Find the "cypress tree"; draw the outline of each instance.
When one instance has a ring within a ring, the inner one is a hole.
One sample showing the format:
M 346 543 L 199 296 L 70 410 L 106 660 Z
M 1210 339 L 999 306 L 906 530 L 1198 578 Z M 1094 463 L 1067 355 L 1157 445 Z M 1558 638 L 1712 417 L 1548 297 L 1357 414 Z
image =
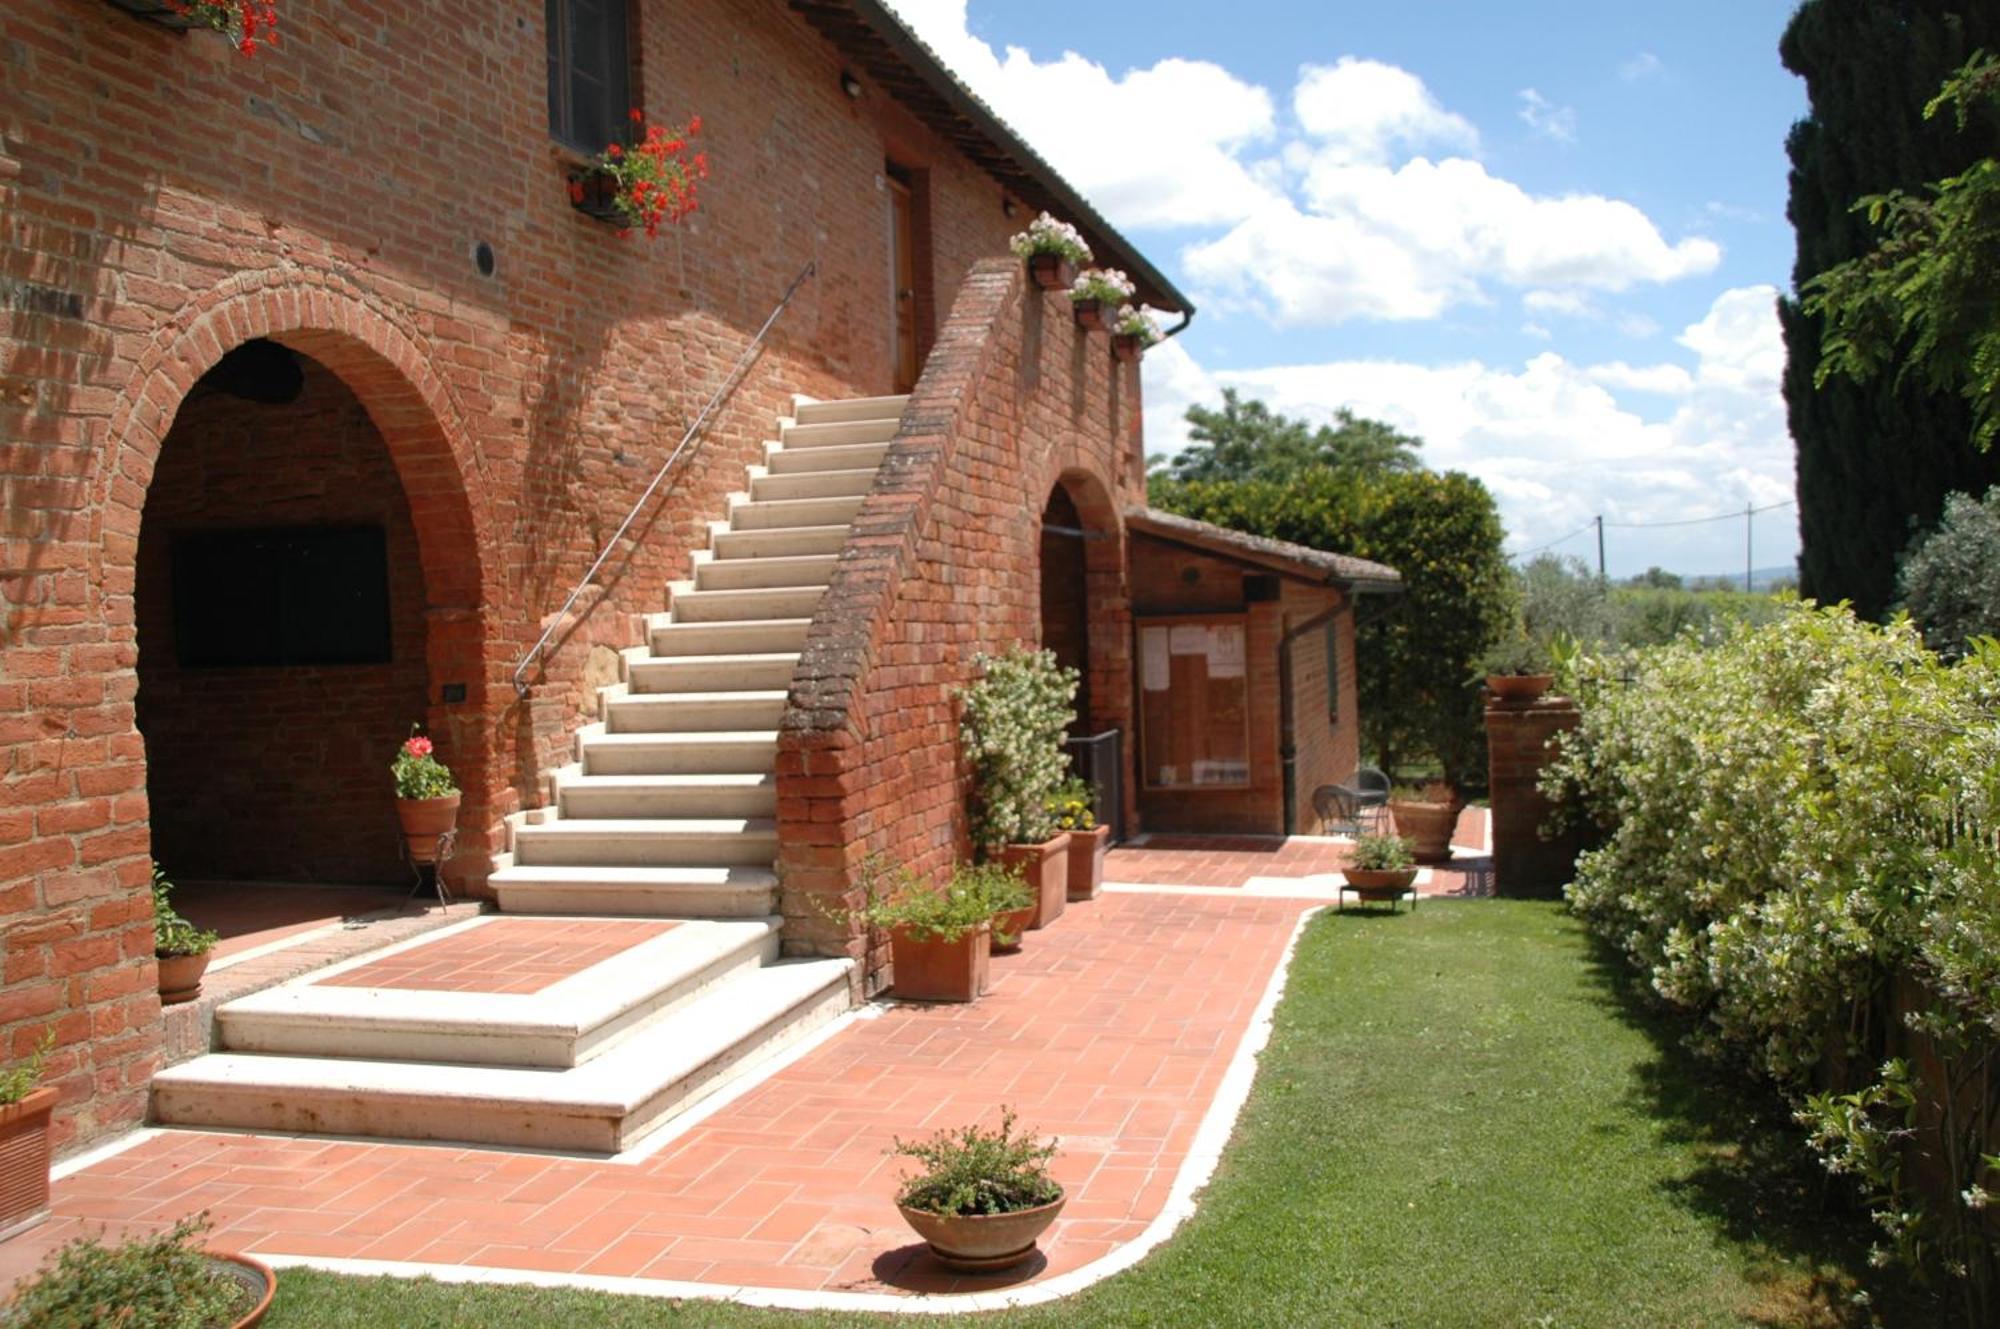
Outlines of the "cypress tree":
M 2000 150 L 2000 145 L 1957 130 L 1946 116 L 1926 123 L 1921 112 L 1949 75 L 1979 49 L 2000 50 L 2000 5 L 1988 0 L 1805 0 L 1779 44 L 1785 67 L 1806 81 L 1810 114 L 1791 130 L 1789 216 L 1798 237 L 1793 292 L 1827 268 L 1872 250 L 1879 237 L 1851 205 L 1862 196 L 1900 188 L 1914 192 Z M 1895 599 L 1896 562 L 1916 533 L 1934 525 L 1949 491 L 1982 493 L 2000 480 L 2000 451 L 1982 454 L 1971 445 L 1971 415 L 1961 399 L 1896 384 L 1891 374 L 1862 385 L 1838 377 L 1815 389 L 1822 321 L 1803 313 L 1795 296 L 1779 304 L 1788 360 L 1784 389 L 1797 460 L 1802 594 L 1824 601 L 1849 599 L 1863 616 L 1882 617 Z

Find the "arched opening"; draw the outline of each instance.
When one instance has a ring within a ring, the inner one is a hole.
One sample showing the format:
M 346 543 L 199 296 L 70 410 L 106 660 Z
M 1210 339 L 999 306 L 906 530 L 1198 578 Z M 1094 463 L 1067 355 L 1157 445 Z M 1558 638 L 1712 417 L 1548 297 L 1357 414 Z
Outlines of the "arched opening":
M 460 717 L 478 705 L 477 640 L 466 640 L 465 609 L 477 605 L 479 574 L 457 470 L 433 464 L 441 429 L 403 376 L 377 352 L 344 334 L 300 331 L 244 341 L 216 359 L 185 394 L 158 445 L 144 495 L 133 572 L 138 687 L 134 716 L 145 746 L 152 855 L 181 886 L 185 913 L 228 934 L 399 900 L 412 879 L 399 848 L 388 763 L 414 722 L 430 728 L 476 806 L 476 746 Z M 471 679 L 436 677 L 438 661 L 470 666 Z M 287 891 L 305 883 L 337 891 Z
M 1041 517 L 1040 566 L 1041 641 L 1061 665 L 1077 670 L 1081 676 L 1076 705 L 1078 720 L 1071 732 L 1087 732 L 1090 714 L 1089 601 L 1085 543 L 1090 537 L 1074 500 L 1060 482 L 1053 488 Z
M 1059 663 L 1079 671 L 1080 681 L 1068 748 L 1077 772 L 1097 789 L 1098 815 L 1121 839 L 1130 820 L 1126 772 L 1130 703 L 1130 613 L 1126 589 L 1122 527 L 1105 485 L 1089 471 L 1066 470 L 1052 487 L 1042 513 L 1039 545 L 1040 643 L 1054 653 Z

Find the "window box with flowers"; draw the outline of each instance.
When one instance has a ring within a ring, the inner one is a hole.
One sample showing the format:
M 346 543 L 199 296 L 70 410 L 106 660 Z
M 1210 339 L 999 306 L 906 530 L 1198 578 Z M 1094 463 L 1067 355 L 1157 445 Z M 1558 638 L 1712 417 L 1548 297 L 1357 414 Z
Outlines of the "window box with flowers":
M 1148 313 L 1127 303 L 1119 308 L 1111 329 L 1113 354 L 1120 362 L 1136 362 L 1143 352 L 1162 339 L 1158 325 Z
M 1108 329 L 1110 313 L 1128 305 L 1135 292 L 1135 287 L 1122 271 L 1115 269 L 1093 269 L 1078 276 L 1069 291 L 1076 323 L 1088 331 L 1103 331 Z
M 1045 291 L 1061 291 L 1070 287 L 1080 265 L 1090 262 L 1093 253 L 1078 231 L 1071 225 L 1058 221 L 1044 211 L 1022 232 L 1010 238 L 1010 251 L 1026 260 L 1031 277 L 1039 288 Z
M 652 239 L 663 225 L 679 222 L 697 209 L 697 181 L 707 178 L 708 164 L 705 152 L 690 152 L 691 141 L 701 133 L 702 121 L 698 115 L 679 128 L 648 124 L 638 141 L 629 146 L 612 143 L 589 166 L 571 174 L 568 187 L 572 206 L 590 217 L 619 226 L 621 236 L 639 230 Z M 644 125 L 644 113 L 635 109 L 629 113 L 634 126 Z
M 412 864 L 436 863 L 442 842 L 455 828 L 461 795 L 448 768 L 436 759 L 431 739 L 413 732 L 401 747 L 390 769 L 394 778 L 398 817 Z
M 277 0 L 107 0 L 114 8 L 174 30 L 202 28 L 223 32 L 243 55 L 253 55 L 259 47 L 277 45 Z

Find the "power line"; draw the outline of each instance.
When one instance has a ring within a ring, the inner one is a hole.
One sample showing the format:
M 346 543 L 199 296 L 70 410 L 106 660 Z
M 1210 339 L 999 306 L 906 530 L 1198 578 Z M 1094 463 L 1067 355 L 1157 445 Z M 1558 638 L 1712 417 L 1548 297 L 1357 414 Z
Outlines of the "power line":
M 1559 538 L 1532 549 L 1520 552 L 1510 556 L 1516 559 L 1528 558 L 1566 542 L 1593 529 L 1597 522 L 1594 520 Z
M 1622 529 L 1652 529 L 1710 523 L 1727 520 L 1731 521 L 1743 519 L 1747 515 L 1755 515 L 1794 505 L 1796 500 L 1785 500 L 1762 507 L 1741 509 L 1705 517 L 1654 522 L 1605 522 L 1604 526 Z

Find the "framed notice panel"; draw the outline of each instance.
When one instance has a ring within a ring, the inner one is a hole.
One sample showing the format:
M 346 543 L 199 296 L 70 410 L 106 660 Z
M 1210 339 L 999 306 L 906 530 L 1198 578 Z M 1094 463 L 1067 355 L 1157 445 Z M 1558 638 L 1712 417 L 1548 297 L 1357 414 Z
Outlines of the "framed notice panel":
M 1141 772 L 1144 787 L 1151 789 L 1242 788 L 1250 784 L 1247 667 L 1247 616 L 1238 614 L 1145 619 L 1138 620 L 1141 708 Z

